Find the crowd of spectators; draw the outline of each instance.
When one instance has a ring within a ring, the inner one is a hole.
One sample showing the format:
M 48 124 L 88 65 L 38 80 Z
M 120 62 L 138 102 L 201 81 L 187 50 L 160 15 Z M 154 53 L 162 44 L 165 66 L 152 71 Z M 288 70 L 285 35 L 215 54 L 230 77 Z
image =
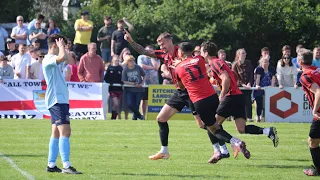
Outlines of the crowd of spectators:
M 160 63 L 160 60 L 143 55 L 138 56 L 136 60 L 131 54 L 128 43 L 124 38 L 125 30 L 130 32 L 134 31 L 133 25 L 125 18 L 118 20 L 114 26 L 112 16 L 104 16 L 104 26 L 100 28 L 97 34 L 97 40 L 98 44 L 90 41 L 94 24 L 89 18 L 89 12 L 84 10 L 81 14 L 81 18 L 76 20 L 74 25 L 75 35 L 74 40 L 68 39 L 65 47 L 69 57 L 68 62 L 60 65 L 61 71 L 64 76 L 66 81 L 79 82 L 105 82 L 111 84 L 109 90 L 111 119 L 121 119 L 121 112 L 124 111 L 125 115 L 124 119 L 128 119 L 128 115 L 130 111 L 133 113 L 133 120 L 144 119 L 148 104 L 148 89 L 142 85 L 159 84 L 161 78 L 163 85 L 172 84 L 171 75 L 169 71 L 165 65 Z M 58 34 L 62 33 L 54 20 L 50 18 L 45 22 L 46 18 L 42 14 L 38 14 L 27 26 L 23 25 L 25 19 L 21 16 L 17 16 L 16 20 L 17 24 L 9 35 L 5 29 L 0 26 L 0 83 L 5 79 L 33 79 L 44 80 L 42 68 L 42 61 L 48 50 L 47 37 L 53 34 Z M 226 56 L 226 52 L 222 49 L 218 51 L 218 58 L 225 61 L 229 67 L 233 70 L 234 75 L 245 96 L 245 103 L 247 116 L 249 121 L 253 121 L 252 112 L 252 103 L 256 103 L 256 120 L 259 122 L 263 120 L 264 108 L 264 91 L 259 88 L 271 86 L 280 88 L 289 87 L 298 88 L 300 85 L 299 80 L 302 71 L 297 62 L 297 59 L 291 56 L 291 48 L 286 44 L 282 49 L 282 55 L 281 59 L 277 61 L 276 67 L 270 66 L 270 53 L 267 47 L 261 48 L 261 56 L 258 65 L 247 59 L 247 55 L 245 49 L 238 49 L 235 54 L 235 58 L 233 62 L 229 61 Z M 320 46 L 314 48 L 314 58 L 313 65 L 320 68 Z M 200 55 L 200 46 L 196 46 L 194 50 L 194 55 Z M 111 86 L 114 84 L 126 84 L 134 86 L 130 87 Z M 148 50 L 153 50 L 153 46 L 148 45 L 144 48 Z M 296 48 L 296 53 L 304 46 L 298 45 Z M 101 54 L 96 54 L 99 46 Z M 252 91 L 252 87 L 258 88 Z M 139 108 L 141 104 L 141 111 Z

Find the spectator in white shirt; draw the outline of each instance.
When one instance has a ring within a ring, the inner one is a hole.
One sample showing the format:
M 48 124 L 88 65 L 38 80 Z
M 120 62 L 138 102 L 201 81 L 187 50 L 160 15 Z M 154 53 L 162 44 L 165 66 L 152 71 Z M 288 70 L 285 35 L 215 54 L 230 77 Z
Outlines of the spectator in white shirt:
M 4 55 L 5 51 L 5 39 L 8 38 L 8 34 L 6 30 L 0 26 L 0 53 L 1 51 Z
M 44 78 L 42 66 L 42 62 L 45 55 L 45 53 L 43 52 L 37 52 L 37 56 L 38 56 L 37 60 L 35 62 L 31 63 L 30 72 L 30 78 L 33 79 L 44 80 Z
M 14 74 L 14 79 L 28 79 L 30 74 L 31 57 L 30 55 L 26 53 L 26 45 L 24 44 L 20 44 L 19 47 L 19 53 L 13 56 L 11 60 L 11 65 L 14 70 L 15 76 Z
M 142 55 L 138 56 L 138 65 L 144 70 L 146 74 L 146 78 L 145 85 L 155 84 L 159 84 L 159 80 L 158 71 L 160 67 L 160 60 L 158 59 L 152 58 L 145 55 Z M 146 117 L 146 111 L 148 103 L 148 89 L 146 86 L 141 102 L 141 106 L 142 112 L 144 117 Z M 149 45 L 144 48 L 148 51 L 153 51 L 153 47 L 150 45 Z
M 282 59 L 278 62 L 277 67 L 277 77 L 279 85 L 280 90 L 281 89 L 284 87 L 293 87 L 297 88 L 298 87 L 296 83 L 297 79 L 297 77 L 296 79 L 298 73 L 297 69 L 293 64 L 289 55 L 283 55 Z
M 38 61 L 38 57 L 39 51 L 35 48 L 30 48 L 28 53 L 30 54 L 31 58 L 31 64 L 33 64 L 33 63 Z
M 24 20 L 22 16 L 17 16 L 16 21 L 17 19 L 17 26 L 12 29 L 11 38 L 15 39 L 16 44 L 25 44 L 27 43 L 27 39 L 28 31 L 27 27 L 23 25 Z

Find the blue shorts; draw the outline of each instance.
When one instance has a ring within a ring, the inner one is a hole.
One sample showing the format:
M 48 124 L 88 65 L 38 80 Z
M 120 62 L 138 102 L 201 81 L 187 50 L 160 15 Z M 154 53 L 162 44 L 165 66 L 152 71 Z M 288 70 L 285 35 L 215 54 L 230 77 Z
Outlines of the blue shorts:
M 69 104 L 62 104 L 56 103 L 58 104 L 53 105 L 49 110 L 51 117 L 51 123 L 56 125 L 57 126 L 64 124 L 70 124 L 69 113 Z
M 102 58 L 104 61 L 105 62 L 111 62 L 112 59 L 111 54 L 111 49 L 107 48 L 103 49 L 101 49 L 101 54 Z

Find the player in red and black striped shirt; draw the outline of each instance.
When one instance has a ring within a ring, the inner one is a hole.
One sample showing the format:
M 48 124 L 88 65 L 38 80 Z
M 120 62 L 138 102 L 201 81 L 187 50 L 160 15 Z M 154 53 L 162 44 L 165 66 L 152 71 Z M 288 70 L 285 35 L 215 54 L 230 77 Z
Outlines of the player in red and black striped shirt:
M 304 173 L 309 176 L 319 176 L 320 172 L 320 146 L 319 148 L 320 140 L 320 83 L 320 68 L 314 67 L 316 66 L 312 66 L 313 55 L 311 51 L 305 49 L 301 49 L 299 53 L 297 58 L 299 66 L 302 67 L 303 72 L 301 76 L 300 81 L 302 88 L 306 95 L 310 105 L 313 109 L 312 112 L 314 117 L 312 123 L 309 134 L 308 144 L 309 142 L 310 151 L 313 161 L 315 167 L 308 169 L 304 169 Z
M 219 100 L 220 100 L 220 104 L 217 110 L 216 115 L 217 123 L 222 124 L 226 118 L 230 116 L 234 117 L 236 127 L 239 133 L 254 134 L 266 134 L 273 142 L 275 148 L 278 144 L 278 138 L 276 130 L 274 127 L 267 128 L 263 128 L 253 125 L 246 125 L 246 113 L 245 108 L 244 99 L 243 95 L 238 86 L 232 71 L 227 64 L 223 61 L 216 58 L 217 49 L 216 45 L 212 42 L 207 41 L 202 43 L 201 48 L 201 54 L 206 60 L 209 64 L 211 68 L 213 77 L 216 79 L 221 89 Z
M 168 141 L 169 129 L 167 121 L 175 114 L 180 111 L 186 106 L 191 109 L 196 120 L 199 126 L 203 123 L 199 117 L 194 109 L 194 107 L 190 100 L 187 90 L 181 90 L 177 85 L 177 77 L 174 68 L 174 62 L 176 58 L 177 60 L 178 54 L 178 46 L 174 46 L 170 33 L 163 33 L 157 38 L 157 42 L 160 47 L 160 50 L 145 50 L 145 48 L 135 42 L 132 38 L 130 34 L 126 31 L 125 38 L 136 51 L 141 54 L 160 59 L 162 59 L 164 64 L 165 64 L 171 75 L 173 83 L 174 83 L 177 89 L 172 96 L 166 103 L 162 108 L 160 112 L 157 117 L 159 128 L 159 133 L 162 146 L 159 152 L 149 157 L 150 160 L 167 159 L 170 157 L 168 150 Z M 210 141 L 214 144 L 218 142 L 218 139 L 214 136 L 208 131 L 207 131 Z M 205 129 L 207 127 L 201 127 Z
M 187 88 L 191 100 L 194 105 L 195 109 L 199 114 L 202 120 L 210 131 L 213 134 L 220 139 L 232 144 L 233 147 L 237 147 L 235 154 L 241 149 L 246 158 L 250 159 L 250 152 L 246 148 L 245 143 L 238 139 L 234 138 L 224 130 L 220 128 L 215 118 L 215 114 L 219 104 L 219 100 L 217 95 L 210 82 L 206 73 L 206 63 L 202 56 L 192 56 L 193 50 L 193 46 L 188 42 L 184 42 L 179 45 L 179 57 L 183 60 L 176 66 L 175 70 L 178 80 L 182 82 L 182 85 L 179 81 L 178 83 L 181 89 Z M 211 162 L 215 163 L 219 160 Z

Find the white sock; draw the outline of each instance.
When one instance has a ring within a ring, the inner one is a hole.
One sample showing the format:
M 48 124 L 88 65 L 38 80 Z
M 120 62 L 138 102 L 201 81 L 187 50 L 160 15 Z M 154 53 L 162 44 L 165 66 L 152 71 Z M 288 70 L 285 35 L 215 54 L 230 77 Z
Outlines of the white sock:
M 63 162 L 63 168 L 69 168 L 71 165 L 69 161 L 65 161 L 67 162 Z
M 220 147 L 220 152 L 223 154 L 229 154 L 226 144 L 225 144 L 221 146 Z
M 270 128 L 264 128 L 263 130 L 263 134 L 267 135 L 268 136 L 270 132 Z
M 163 153 L 168 153 L 168 146 L 161 146 L 161 148 L 160 152 Z
M 232 137 L 230 140 L 231 145 L 233 145 L 238 146 L 241 141 L 239 139 Z
M 56 162 L 48 162 L 48 167 L 51 168 L 55 167 L 56 166 Z
M 220 153 L 220 150 L 219 143 L 214 143 L 216 144 L 213 144 L 214 151 L 215 153 L 218 152 Z

